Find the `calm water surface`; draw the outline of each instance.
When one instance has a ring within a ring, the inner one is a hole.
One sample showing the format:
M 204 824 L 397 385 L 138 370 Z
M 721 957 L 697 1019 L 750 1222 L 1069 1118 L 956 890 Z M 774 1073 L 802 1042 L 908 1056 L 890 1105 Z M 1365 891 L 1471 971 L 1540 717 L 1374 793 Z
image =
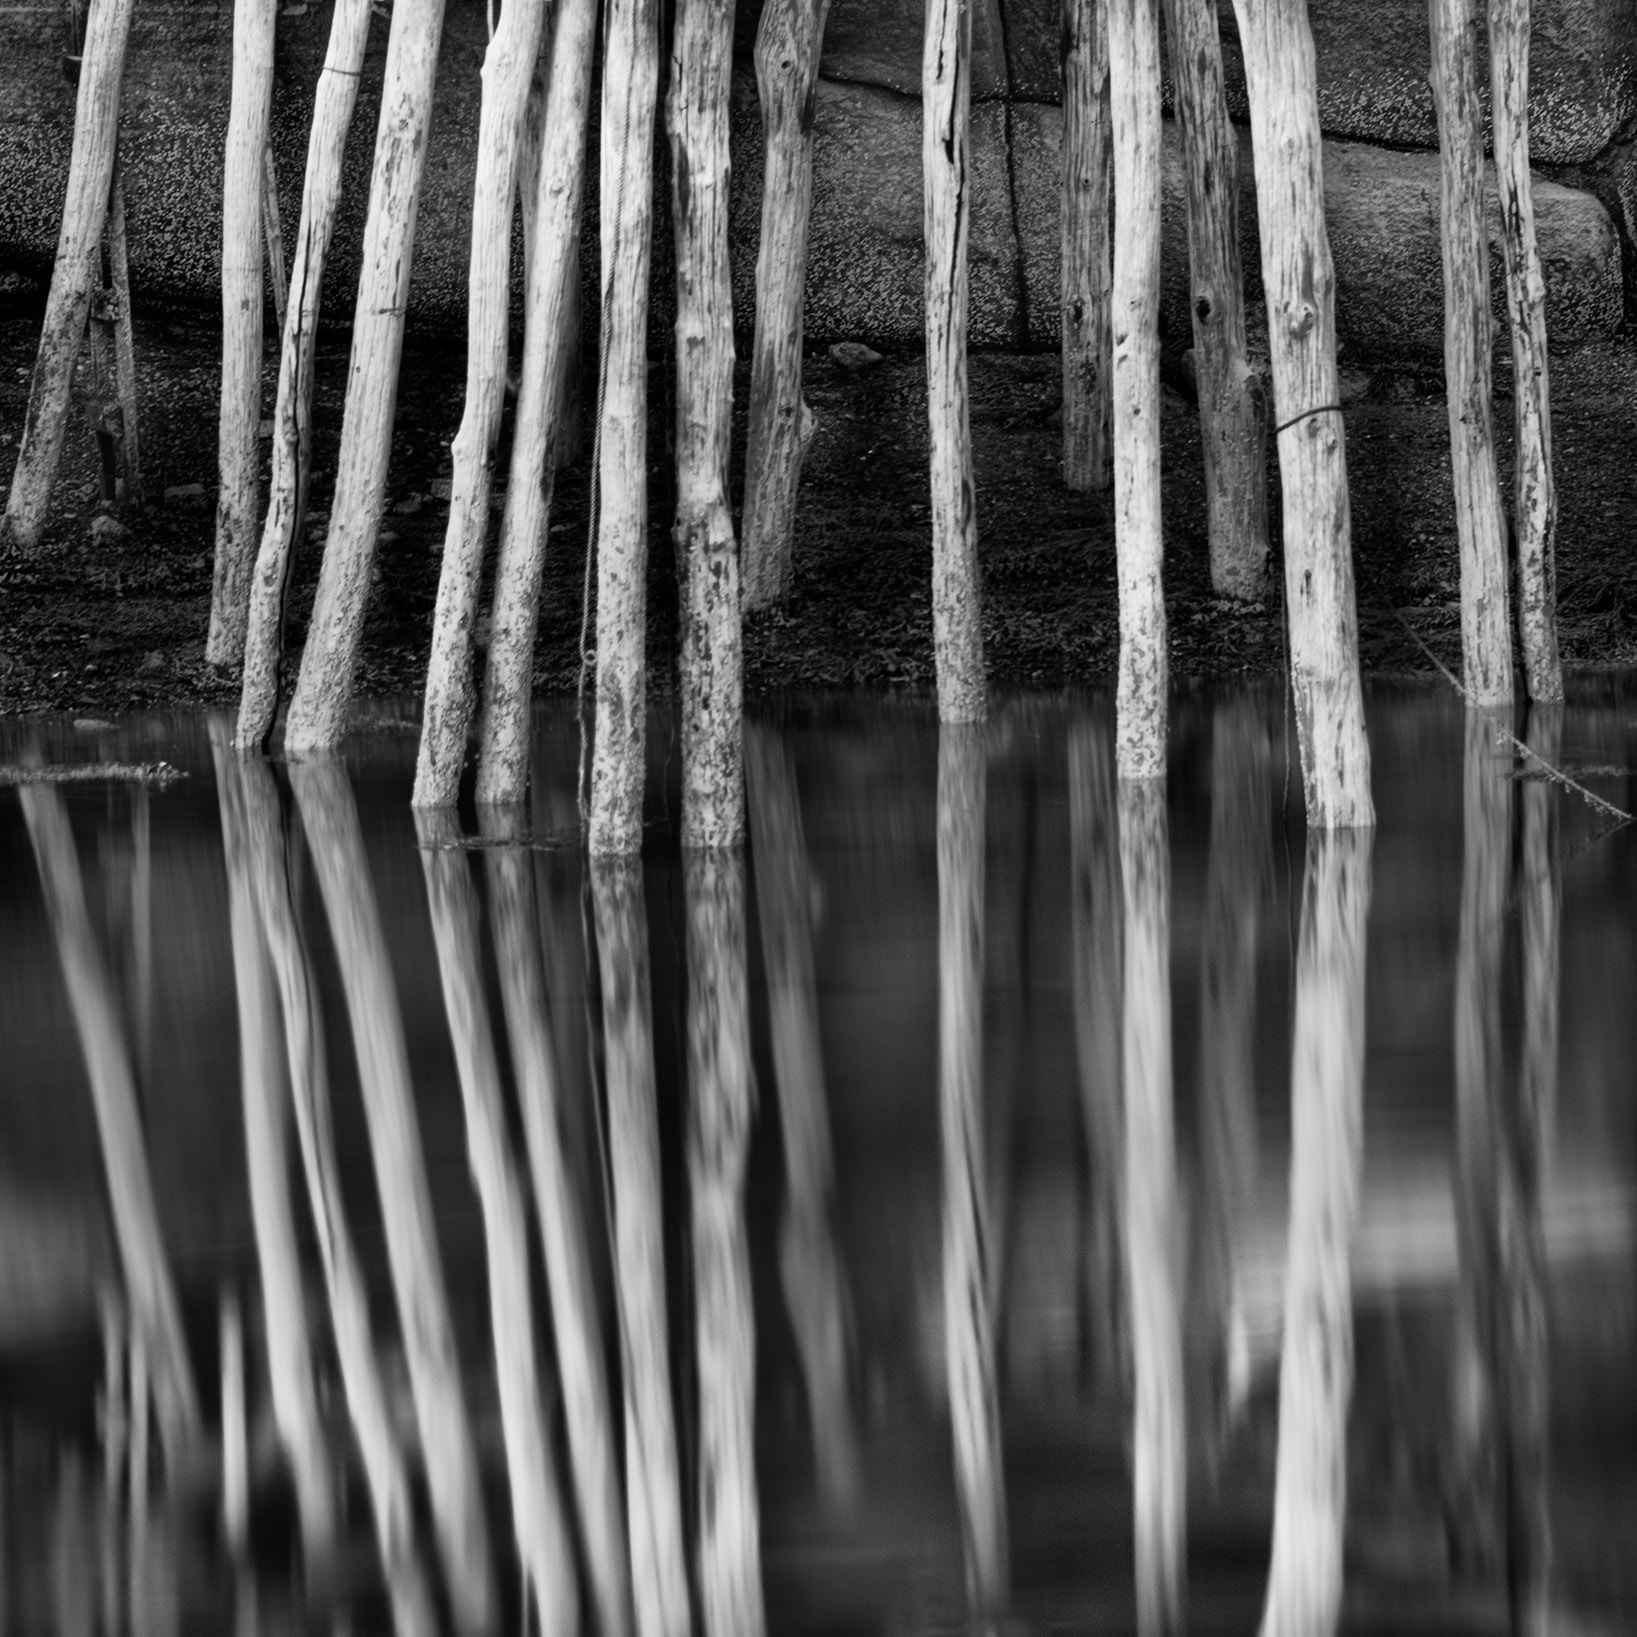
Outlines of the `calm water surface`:
M 587 873 L 577 847 L 575 726 L 568 711 L 540 715 L 531 808 L 416 827 L 413 723 L 382 707 L 334 765 L 239 764 L 223 717 L 3 724 L 5 761 L 172 763 L 188 776 L 161 790 L 102 780 L 0 790 L 0 1633 L 491 1633 L 534 1629 L 654 1637 L 1009 1631 L 1283 1631 L 1628 1633 L 1637 1629 L 1637 831 L 1555 783 L 1440 687 L 1372 692 L 1376 833 L 1308 839 L 1277 693 L 1179 699 L 1165 786 L 1118 788 L 1104 701 L 1015 700 L 978 731 L 940 731 L 925 707 L 850 699 L 784 707 L 747 727 L 750 843 L 743 856 L 680 856 L 673 726 L 655 716 L 645 858 Z M 1544 756 L 1621 810 L 1637 807 L 1637 678 L 1604 678 L 1564 713 L 1512 724 Z

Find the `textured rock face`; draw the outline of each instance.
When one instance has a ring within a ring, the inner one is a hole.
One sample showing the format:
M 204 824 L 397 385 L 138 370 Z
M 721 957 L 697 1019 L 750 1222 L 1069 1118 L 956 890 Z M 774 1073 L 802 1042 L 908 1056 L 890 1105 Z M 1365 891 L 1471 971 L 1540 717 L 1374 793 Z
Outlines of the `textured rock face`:
M 1392 143 L 1397 152 L 1334 139 L 1326 145 L 1327 195 L 1343 338 L 1357 353 L 1439 352 L 1442 296 L 1437 241 L 1437 168 L 1435 142 L 1424 0 L 1309 0 L 1319 64 L 1321 110 L 1329 137 Z M 815 114 L 818 137 L 807 317 L 812 340 L 863 339 L 898 348 L 920 346 L 923 335 L 919 86 L 923 0 L 833 0 Z M 974 0 L 970 341 L 980 347 L 1045 347 L 1057 344 L 1058 0 Z M 1611 331 L 1621 312 L 1620 222 L 1629 260 L 1637 219 L 1637 164 L 1615 138 L 1637 115 L 1637 4 L 1632 0 L 1535 0 L 1531 114 L 1535 155 L 1543 163 L 1581 163 L 1599 155 L 1596 183 L 1614 218 L 1588 193 L 1536 179 L 1554 341 L 1584 339 Z M 136 298 L 151 305 L 188 303 L 210 313 L 219 301 L 221 171 L 231 71 L 231 0 L 146 0 L 137 10 L 127 65 L 122 123 Z M 54 250 L 72 133 L 74 94 L 62 70 L 61 24 L 54 9 L 0 11 L 0 268 L 46 277 Z M 482 0 L 449 0 L 411 292 L 413 322 L 457 333 L 464 327 L 469 221 L 486 20 Z M 273 136 L 288 243 L 299 210 L 310 108 L 330 26 L 328 4 L 280 16 Z M 741 334 L 752 324 L 761 163 L 759 116 L 750 61 L 760 5 L 739 0 L 733 133 L 735 300 Z M 345 323 L 352 315 L 387 29 L 378 18 L 347 155 L 347 188 L 326 290 L 326 316 Z M 1186 344 L 1186 254 L 1173 131 L 1166 203 L 1165 313 L 1171 339 Z M 656 220 L 654 325 L 669 323 L 668 226 Z M 1253 298 L 1259 291 L 1248 146 L 1243 167 L 1245 264 Z M 1220 0 L 1231 97 L 1245 110 L 1231 3 Z

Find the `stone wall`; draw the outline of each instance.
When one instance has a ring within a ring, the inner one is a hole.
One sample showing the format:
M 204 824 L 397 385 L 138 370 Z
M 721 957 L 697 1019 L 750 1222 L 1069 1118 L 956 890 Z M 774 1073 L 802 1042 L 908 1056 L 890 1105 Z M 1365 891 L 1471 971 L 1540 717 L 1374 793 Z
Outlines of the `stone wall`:
M 1326 189 L 1343 346 L 1362 358 L 1438 352 L 1441 320 L 1434 111 L 1428 86 L 1425 0 L 1310 0 L 1326 143 Z M 812 340 L 861 339 L 892 348 L 918 345 L 921 333 L 920 60 L 922 0 L 833 0 L 816 113 L 818 144 L 807 318 Z M 1540 230 L 1555 343 L 1609 336 L 1637 306 L 1637 158 L 1637 7 L 1629 0 L 1536 0 L 1531 109 Z M 1043 349 L 1057 345 L 1058 0 L 974 0 L 972 334 L 974 346 Z M 127 69 L 122 127 L 136 296 L 151 307 L 214 308 L 220 262 L 220 180 L 231 68 L 231 6 L 227 0 L 146 0 L 137 9 Z M 0 273 L 39 282 L 49 275 L 74 117 L 57 13 L 43 9 L 0 9 Z M 474 0 L 450 0 L 411 297 L 414 322 L 426 329 L 462 329 L 485 8 Z M 327 37 L 330 7 L 292 0 L 279 17 L 274 142 L 288 232 L 297 217 L 312 96 Z M 742 327 L 750 318 L 759 209 L 760 131 L 750 54 L 759 6 L 740 0 L 734 112 L 736 298 Z M 331 318 L 350 316 L 387 27 L 378 16 L 348 155 L 346 202 L 328 287 Z M 1185 337 L 1185 256 L 1175 129 L 1166 144 L 1165 307 L 1168 334 Z M 1259 292 L 1248 136 L 1242 147 L 1243 230 L 1251 294 Z M 1245 92 L 1230 4 L 1221 5 L 1230 102 L 1243 121 Z M 662 219 L 655 322 L 669 316 Z

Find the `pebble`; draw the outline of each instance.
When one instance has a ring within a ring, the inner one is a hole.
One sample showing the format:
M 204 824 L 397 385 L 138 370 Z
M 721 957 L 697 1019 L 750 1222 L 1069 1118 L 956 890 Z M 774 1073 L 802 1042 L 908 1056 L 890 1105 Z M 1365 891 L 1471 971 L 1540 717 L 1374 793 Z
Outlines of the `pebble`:
M 841 367 L 851 373 L 858 373 L 881 362 L 883 356 L 861 342 L 839 342 L 829 346 L 829 356 Z
M 164 503 L 167 509 L 200 511 L 205 509 L 207 501 L 206 493 L 203 483 L 195 483 L 176 485 L 166 488 L 164 492 Z
M 432 498 L 446 502 L 450 499 L 452 491 L 452 480 L 448 478 L 440 478 L 432 481 L 429 487 Z
M 117 541 L 125 537 L 128 531 L 124 525 L 111 515 L 100 514 L 91 520 L 90 531 L 93 542 L 108 543 Z

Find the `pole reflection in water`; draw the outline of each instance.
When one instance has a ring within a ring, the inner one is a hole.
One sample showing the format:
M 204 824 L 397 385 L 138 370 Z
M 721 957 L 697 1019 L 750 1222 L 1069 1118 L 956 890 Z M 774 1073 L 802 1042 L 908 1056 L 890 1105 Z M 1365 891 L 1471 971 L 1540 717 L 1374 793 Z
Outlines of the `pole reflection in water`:
M 136 1332 L 152 1357 L 154 1402 L 172 1476 L 202 1440 L 201 1412 L 153 1192 L 137 1088 L 113 986 L 90 920 L 75 844 L 60 793 L 52 785 L 24 784 L 18 792 L 32 845 L 90 1085 L 109 1192 L 113 1223 Z M 146 1427 L 146 1396 L 139 1401 Z
M 742 850 L 684 850 L 688 977 L 687 1014 L 689 1104 L 687 1136 L 699 1415 L 698 1439 L 699 1579 L 703 1621 L 708 1637 L 760 1637 L 765 1628 L 760 1553 L 759 1507 L 754 1457 L 755 1326 L 744 1212 L 744 1180 L 753 1111 L 745 947 L 744 861 Z
M 496 1372 L 516 1544 L 525 1586 L 534 1593 L 542 1629 L 570 1636 L 578 1629 L 578 1601 L 571 1541 L 551 1452 L 536 1361 L 526 1198 L 512 1155 L 499 1070 L 484 992 L 478 904 L 466 852 L 457 849 L 458 830 L 452 810 L 418 809 L 415 816 L 442 988 L 467 1126 L 469 1160 L 483 1215 Z
M 240 1073 L 251 1211 L 260 1274 L 273 1414 L 292 1472 L 303 1539 L 309 1555 L 325 1549 L 333 1540 L 336 1518 L 334 1478 L 318 1405 L 294 1213 L 288 1187 L 288 1106 L 277 985 L 257 912 L 248 856 L 248 829 L 242 792 L 230 746 L 231 722 L 216 716 L 210 725 L 229 889 L 229 911 L 240 1034 Z
M 1493 719 L 1469 712 L 1465 753 L 1465 851 L 1457 998 L 1457 1219 L 1461 1277 L 1457 1305 L 1457 1467 L 1452 1526 L 1469 1568 L 1499 1559 L 1504 1568 L 1515 1632 L 1540 1632 L 1548 1625 L 1547 1352 L 1541 1200 L 1542 1166 L 1556 1094 L 1558 986 L 1557 884 L 1552 787 L 1538 778 L 1525 785 L 1523 844 L 1518 884 L 1523 944 L 1523 1038 L 1517 1095 L 1510 1093 L 1501 1047 L 1501 980 L 1513 818 L 1513 766 Z M 1560 714 L 1535 707 L 1530 716 L 1531 749 L 1556 765 Z
M 1123 1321 L 1123 1142 L 1121 1053 L 1124 916 L 1112 752 L 1106 737 L 1094 723 L 1081 722 L 1070 731 L 1069 752 L 1074 1033 L 1082 1111 L 1088 1152 L 1089 1202 L 1084 1286 L 1095 1397 L 1123 1396 L 1129 1360 Z
M 859 1446 L 849 1390 L 848 1299 L 833 1227 L 834 1164 L 813 960 L 815 890 L 807 858 L 795 777 L 789 754 L 774 729 L 751 725 L 745 735 L 748 806 L 786 1180 L 786 1200 L 780 1247 L 781 1276 L 808 1397 L 815 1465 L 821 1494 L 838 1511 L 854 1501 L 859 1487 Z
M 691 1624 L 681 1522 L 680 1489 L 672 1409 L 664 1272 L 662 1205 L 646 918 L 640 858 L 594 856 L 590 862 L 604 1024 L 608 1135 L 624 1391 L 627 1498 L 633 1591 L 639 1637 L 685 1637 Z
M 1186 1465 L 1184 1384 L 1176 1263 L 1178 1248 L 1170 994 L 1170 869 L 1165 780 L 1120 780 L 1116 789 L 1124 912 L 1124 982 L 1122 1049 L 1124 1095 L 1126 1246 L 1134 1388 L 1134 1517 L 1138 1630 L 1145 1637 L 1164 1637 L 1182 1630 L 1185 1589 Z
M 1524 786 L 1522 855 L 1523 1039 L 1518 1106 L 1511 1122 L 1511 1205 L 1504 1213 L 1503 1264 L 1508 1282 L 1508 1403 L 1511 1469 L 1508 1481 L 1510 1558 L 1509 1583 L 1515 1628 L 1534 1637 L 1547 1631 L 1551 1562 L 1548 1443 L 1550 1404 L 1547 1265 L 1542 1218 L 1542 1192 L 1549 1158 L 1558 1092 L 1560 954 L 1560 886 L 1556 791 L 1548 781 L 1535 777 Z M 1562 706 L 1531 705 L 1527 743 L 1547 766 L 1560 766 Z
M 1262 1637 L 1331 1637 L 1339 1623 L 1343 1585 L 1343 1535 L 1346 1488 L 1346 1423 L 1353 1382 L 1352 1241 L 1358 1215 L 1362 1152 L 1365 962 L 1373 830 L 1309 830 L 1296 984 L 1291 1083 L 1291 1168 L 1272 1555 Z
M 427 1470 L 430 1504 L 457 1624 L 464 1634 L 487 1632 L 496 1620 L 484 1505 L 439 1253 L 399 1009 L 350 786 L 338 761 L 292 763 L 289 775 L 322 893 L 346 997 L 416 1417 Z
M 529 853 L 521 843 L 524 828 L 520 809 L 480 808 L 481 828 L 492 844 L 485 851 L 497 965 L 539 1221 L 556 1339 L 570 1457 L 599 1627 L 606 1637 L 624 1637 L 631 1627 L 630 1585 L 600 1313 L 592 1274 L 579 1186 L 565 1152 L 563 1097 L 552 1038 Z
M 1254 1079 L 1257 933 L 1270 865 L 1267 822 L 1268 733 L 1264 717 L 1253 699 L 1241 697 L 1219 703 L 1214 714 L 1211 777 L 1212 801 L 1202 958 L 1199 1070 L 1203 1194 L 1196 1237 L 1200 1255 L 1202 1296 L 1196 1318 L 1198 1341 L 1207 1363 L 1206 1380 L 1225 1386 L 1226 1414 L 1235 1415 L 1247 1393 L 1249 1364 L 1243 1298 L 1234 1287 L 1234 1269 L 1246 1262 L 1245 1247 L 1257 1177 L 1257 1141 Z
M 402 1607 L 401 1631 L 425 1629 L 430 1621 L 430 1599 L 417 1567 L 407 1479 L 371 1334 L 368 1294 L 346 1217 L 335 1150 L 322 1014 L 318 990 L 297 914 L 292 867 L 281 818 L 278 794 L 270 766 L 257 759 L 240 759 L 237 766 L 246 824 L 248 866 L 279 991 L 296 1123 L 345 1396 L 359 1446 L 382 1561 Z
M 981 725 L 939 723 L 937 795 L 937 851 L 939 894 L 939 1074 L 943 1193 L 943 1289 L 948 1392 L 969 1596 L 976 1614 L 987 1617 L 1003 1611 L 1008 1597 L 1009 1569 L 992 1296 L 982 1084 L 986 732 Z

